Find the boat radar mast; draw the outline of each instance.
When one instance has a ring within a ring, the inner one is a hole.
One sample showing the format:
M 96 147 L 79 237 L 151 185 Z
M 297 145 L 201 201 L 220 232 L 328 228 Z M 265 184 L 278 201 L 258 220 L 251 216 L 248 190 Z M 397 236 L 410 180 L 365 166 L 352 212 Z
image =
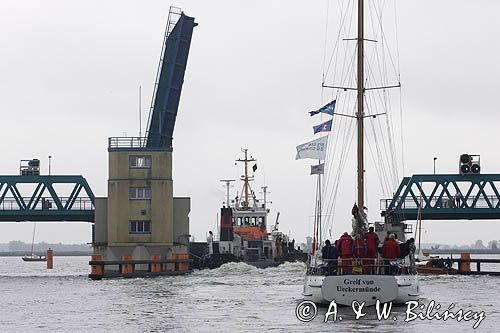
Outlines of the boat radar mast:
M 240 203 L 243 208 L 250 208 L 249 202 L 250 202 L 249 198 L 250 194 L 255 205 L 256 201 L 255 195 L 250 186 L 250 181 L 254 181 L 254 177 L 248 175 L 248 162 L 257 162 L 251 155 L 248 159 L 248 149 L 241 149 L 244 154 L 244 159 L 237 159 L 236 162 L 244 162 L 244 175 L 241 176 L 240 180 L 244 181 L 243 182 L 242 196 L 243 196 L 242 200 Z M 256 165 L 254 165 L 254 172 L 256 169 Z

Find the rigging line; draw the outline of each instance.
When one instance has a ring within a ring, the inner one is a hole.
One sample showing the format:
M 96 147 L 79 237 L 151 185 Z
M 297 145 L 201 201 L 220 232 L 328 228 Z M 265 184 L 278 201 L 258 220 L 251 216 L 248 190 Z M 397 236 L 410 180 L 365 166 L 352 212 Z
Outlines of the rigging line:
M 387 152 L 387 148 L 385 144 L 385 136 L 383 135 L 384 131 L 382 129 L 380 122 L 377 122 L 378 125 L 380 130 L 381 136 L 382 134 L 384 144 L 383 149 L 386 158 L 389 162 L 389 154 L 393 162 L 394 158 L 394 154 L 392 152 L 392 145 L 390 144 L 389 145 L 390 154 Z M 374 77 L 374 75 L 371 64 L 370 62 L 367 62 L 368 76 Z M 369 98 L 373 99 L 376 97 L 371 94 L 370 93 L 367 97 L 367 106 L 369 106 L 372 102 L 374 106 L 378 104 L 374 101 L 370 102 Z M 382 96 L 385 90 L 379 92 L 380 94 L 375 95 L 380 99 L 382 104 L 384 105 L 385 101 Z M 389 172 L 392 176 L 392 180 L 394 180 L 394 168 L 389 168 Z M 390 137 L 388 138 L 389 142 L 390 143 L 391 142 Z M 388 111 L 387 107 L 385 110 Z
M 339 160 L 339 166 L 336 171 L 334 183 L 335 185 L 335 182 L 338 178 L 342 168 L 341 167 L 344 162 L 345 164 L 345 159 L 343 158 L 347 149 L 346 145 L 344 143 L 341 147 L 340 155 Z M 344 122 L 350 126 L 346 126 L 345 125 L 343 133 L 346 138 L 348 134 L 352 132 L 352 127 L 353 120 L 345 120 Z M 328 198 L 328 205 L 332 202 L 333 195 L 330 191 L 330 194 Z M 329 172 L 328 182 L 330 183 L 333 172 Z M 331 163 L 328 169 L 332 169 L 335 163 Z M 327 187 L 325 185 L 325 191 Z
M 370 124 L 372 128 L 373 132 L 374 140 L 376 144 L 376 150 L 378 154 L 382 173 L 384 178 L 384 180 L 387 184 L 391 183 L 389 181 L 388 172 L 390 175 L 390 168 L 387 168 L 384 162 L 384 156 L 382 155 L 385 155 L 385 159 L 387 159 L 387 151 L 384 138 L 383 136 L 383 132 L 380 125 L 380 122 L 375 120 L 372 118 L 370 118 Z M 383 145 L 380 144 L 379 141 L 377 134 L 377 131 L 375 127 L 374 122 L 376 121 L 379 126 L 380 131 L 382 135 L 382 141 Z M 367 108 L 368 108 L 372 107 L 371 106 L 367 97 Z M 380 147 L 384 148 L 381 151 Z M 388 169 L 389 171 L 386 170 Z
M 325 69 L 326 57 L 327 49 L 328 31 L 329 11 L 329 0 L 326 0 L 326 12 L 325 35 L 324 50 L 323 59 L 322 78 L 322 82 L 326 81 L 325 80 Z M 324 98 L 324 88 L 321 88 L 321 103 L 323 106 Z
M 335 209 L 338 196 L 338 190 L 340 186 L 340 180 L 342 179 L 342 175 L 345 169 L 347 158 L 351 149 L 350 148 L 352 144 L 354 137 L 356 136 L 354 131 L 353 130 L 352 134 L 348 147 L 346 147 L 347 153 L 346 158 L 341 161 L 342 163 L 339 169 L 337 181 L 335 183 L 334 195 L 332 203 L 329 208 L 328 212 L 328 216 L 330 216 L 330 221 L 333 221 L 335 213 Z
M 390 98 L 389 92 L 384 91 L 384 101 L 386 108 L 387 112 L 387 116 L 386 120 L 389 144 L 393 166 L 393 177 L 394 186 L 398 187 L 397 186 L 398 174 L 398 164 L 395 149 L 394 125 L 392 120 L 391 103 L 389 102 Z M 390 56 L 390 49 L 386 43 L 387 39 L 383 31 L 382 26 L 383 28 L 382 21 L 383 21 L 382 14 L 386 1 L 384 0 L 383 4 L 379 11 L 380 15 L 377 15 L 382 36 L 382 64 L 384 68 L 382 72 L 384 76 L 385 82 L 388 82 L 388 72 L 386 66 L 387 62 L 385 60 L 385 50 L 387 49 Z M 376 5 L 374 2 L 374 10 L 377 11 Z M 399 82 L 398 73 L 394 67 Z
M 389 187 L 389 183 L 388 179 L 387 172 L 379 146 L 377 137 L 373 123 L 373 121 L 370 122 L 372 127 L 375 144 L 375 148 L 376 156 L 378 160 L 380 170 L 381 180 L 384 184 L 384 187 L 382 187 L 382 192 L 387 192 Z
M 396 142 L 394 134 L 394 128 L 392 111 L 392 107 L 390 101 L 387 105 L 387 110 L 390 111 L 387 116 L 386 123 L 390 148 L 394 172 L 393 186 L 397 187 L 397 182 L 399 178 L 399 172 L 397 155 L 397 151 Z M 389 91 L 385 93 L 389 96 Z M 388 101 L 391 98 L 387 97 Z
M 404 154 L 404 141 L 403 120 L 402 101 L 402 89 L 400 88 L 399 100 L 400 118 L 400 129 L 401 149 L 401 156 L 402 172 L 403 177 L 405 174 Z
M 326 57 L 327 49 L 328 31 L 329 11 L 329 0 L 326 0 L 326 13 L 325 32 L 324 50 L 323 59 L 322 79 L 323 83 L 325 79 L 325 75 Z
M 354 130 L 354 123 L 355 123 L 353 119 L 344 120 L 350 125 L 345 127 L 344 136 L 344 142 L 341 149 L 339 160 L 339 167 L 335 176 L 334 187 L 338 187 L 343 169 L 347 161 L 346 157 L 349 152 L 350 146 L 347 142 L 349 137 L 351 137 L 351 141 L 355 133 Z M 335 193 L 331 194 L 329 198 L 330 204 L 335 198 L 336 194 Z M 353 105 L 353 109 L 357 106 Z
M 326 72 L 327 73 L 329 72 L 332 60 L 333 60 L 341 39 L 340 37 L 342 33 L 345 28 L 345 25 L 351 2 L 351 0 L 349 0 L 349 1 L 346 8 L 345 9 L 345 14 L 343 11 L 343 7 L 341 4 L 341 18 L 338 35 L 332 51 L 332 54 L 330 58 L 329 63 L 327 67 Z M 351 14 L 351 20 L 349 24 L 349 28 L 351 26 L 352 22 L 352 11 Z M 335 56 L 335 60 L 334 67 L 336 68 L 337 59 Z M 335 76 L 335 71 L 334 74 Z
M 337 97 L 338 99 L 337 106 L 341 106 L 339 107 L 343 109 L 348 108 L 349 108 L 350 101 L 349 97 L 346 99 L 345 99 L 347 103 L 342 102 L 344 101 L 337 91 Z M 339 122 L 340 129 L 343 127 L 341 127 L 345 122 L 345 120 L 341 116 L 339 121 L 337 116 L 335 123 Z M 335 142 L 334 147 L 333 153 L 335 157 L 335 153 L 340 140 L 338 139 L 333 142 Z M 346 139 L 344 138 L 343 143 L 345 146 L 345 143 Z M 338 135 L 336 136 L 340 138 L 340 135 Z M 348 94 L 347 94 L 347 96 L 352 96 Z M 329 149 L 328 149 L 329 151 L 331 150 Z
M 351 132 L 355 128 L 353 127 L 354 119 L 346 120 L 341 117 L 340 124 L 340 133 L 335 137 L 339 138 L 335 141 L 333 160 L 335 159 L 336 151 L 338 144 L 341 144 L 340 158 L 342 159 L 345 154 L 345 149 L 349 137 Z M 343 103 L 343 101 L 340 97 L 338 105 L 343 109 L 350 109 L 351 102 L 354 100 L 354 95 L 349 93 L 345 99 L 346 103 Z M 327 180 L 327 186 L 325 186 L 325 190 L 328 187 L 331 181 L 331 177 L 332 173 L 329 171 L 329 176 Z M 335 164 L 334 161 L 329 165 L 329 170 L 332 169 Z M 356 106 L 354 104 L 352 107 L 354 112 Z M 343 132 L 341 126 L 342 126 L 344 124 Z M 353 78 L 351 75 L 350 79 L 353 80 Z
M 381 35 L 383 39 L 387 40 L 383 27 L 382 22 L 382 15 L 381 11 L 384 9 L 382 7 L 380 11 L 380 15 L 381 16 L 377 15 L 377 18 L 379 18 L 379 23 L 380 27 Z M 389 58 L 391 62 L 394 72 L 397 74 L 399 73 L 394 62 L 394 60 L 391 52 L 387 45 L 386 43 L 386 45 L 387 53 L 389 54 Z M 400 77 L 398 75 L 396 76 Z
M 365 95 L 365 96 L 367 104 L 367 108 L 371 107 L 371 105 L 377 105 L 376 101 L 375 100 L 374 101 L 375 97 L 373 94 L 372 94 Z M 388 159 L 387 149 L 385 145 L 383 146 L 386 159 Z M 382 137 L 384 137 L 383 135 L 383 131 L 380 125 L 380 122 L 376 122 L 379 126 Z M 373 77 L 373 71 L 371 71 L 371 67 L 372 66 L 368 65 L 369 72 L 369 76 L 371 74 Z M 375 95 L 380 98 L 380 94 Z M 383 100 L 381 100 L 382 105 L 383 104 Z M 384 144 L 385 142 L 385 137 L 384 139 Z
M 334 165 L 337 147 L 338 147 L 342 137 L 345 137 L 347 135 L 352 122 L 348 122 L 348 120 L 341 117 L 339 123 L 338 139 L 336 139 L 332 155 L 327 159 L 333 161 L 327 165 L 329 170 L 327 179 L 324 187 L 325 191 L 329 186 L 333 172 L 330 172 Z M 342 152 L 345 148 L 345 138 L 341 144 L 340 156 L 341 154 L 340 161 L 344 153 Z M 349 105 L 349 101 L 348 103 L 347 105 Z
M 353 73 L 350 67 L 354 68 L 355 61 L 356 57 L 356 47 L 352 48 L 353 49 L 351 57 L 348 57 L 349 50 L 351 44 L 349 43 L 344 44 L 346 45 L 344 50 L 343 63 L 341 69 L 340 78 L 340 82 L 343 83 L 347 81 L 348 80 L 348 76 L 349 74 L 353 75 Z M 346 34 L 350 34 L 351 29 L 353 20 L 354 5 L 352 7 L 349 24 L 349 30 L 343 33 Z M 346 64 L 349 60 L 349 58 L 351 62 L 350 66 L 346 66 Z M 332 78 L 335 83 L 335 78 L 336 72 L 334 72 L 334 77 Z M 337 57 L 336 60 L 337 62 Z
M 383 169 L 384 165 L 381 156 L 377 141 L 376 130 L 374 127 L 373 122 L 374 122 L 373 118 L 370 118 L 370 125 L 372 128 L 372 135 L 376 144 L 376 153 L 377 151 L 376 158 L 373 152 L 375 149 L 372 147 L 371 140 L 367 140 L 374 163 L 374 168 L 375 168 L 381 184 L 381 188 L 384 193 L 386 190 L 387 184 L 387 180 L 385 174 L 385 170 Z M 368 128 L 366 131 L 367 138 L 369 135 Z M 369 104 L 367 102 L 367 108 L 369 108 Z
M 399 76 L 401 72 L 400 69 L 400 62 L 399 43 L 399 36 L 397 14 L 397 0 L 394 0 L 394 14 L 395 26 L 396 52 L 397 60 L 398 72 Z
M 380 29 L 381 40 L 382 49 L 387 49 L 390 55 L 390 50 L 385 42 L 387 39 L 383 31 L 381 21 L 382 23 L 382 13 L 385 3 L 379 11 L 374 2 L 372 7 L 370 6 L 370 10 L 376 13 L 370 16 L 373 32 L 374 30 L 374 38 L 379 38 L 379 31 Z M 381 71 L 380 62 L 385 66 L 386 62 L 385 59 L 385 55 L 383 61 L 380 60 L 378 56 L 378 52 L 374 52 L 372 58 L 376 57 L 379 70 L 380 77 L 382 78 L 382 83 L 384 77 L 387 78 L 387 69 L 384 73 Z M 378 20 L 379 24 L 376 26 L 381 29 L 375 28 L 374 15 Z M 399 78 L 393 65 L 395 75 L 399 80 Z M 377 80 L 374 80 L 375 85 Z M 370 5 L 373 4 L 369 2 Z M 386 79 L 387 83 L 389 81 Z M 377 47 L 374 48 L 377 50 Z
M 326 76 L 328 76 L 332 62 L 333 59 L 335 59 L 334 64 L 334 68 L 333 75 L 335 76 L 336 70 L 337 72 L 338 57 L 335 56 L 337 53 L 339 49 L 341 39 L 341 35 L 346 28 L 346 21 L 349 14 L 349 10 L 351 1 L 350 0 L 345 8 L 341 3 L 340 22 L 339 28 L 337 36 L 326 71 Z M 352 23 L 352 13 L 351 16 L 351 22 L 349 23 L 349 27 Z
M 342 67 L 342 70 L 340 74 L 340 85 L 347 85 L 353 81 L 354 79 L 354 70 L 356 62 L 357 48 L 353 48 L 352 51 L 351 56 L 348 56 L 349 51 L 349 47 L 346 47 L 344 54 L 344 59 Z
M 388 184 L 391 184 L 394 179 L 394 169 L 389 162 L 391 159 L 389 158 L 393 156 L 390 154 L 391 150 L 390 138 L 386 138 L 383 131 L 381 123 L 383 122 L 371 118 L 372 122 L 371 123 L 373 131 L 374 131 L 375 139 L 377 139 L 377 133 L 380 133 L 381 141 L 377 140 L 377 151 L 380 152 L 381 159 L 381 163 L 383 163 L 384 169 L 384 174 L 387 178 Z M 367 106 L 371 108 L 371 103 L 367 100 Z M 383 162 L 387 160 L 387 165 Z M 374 123 L 376 123 L 377 127 L 376 129 Z M 390 141 L 388 145 L 386 141 Z M 389 149 L 386 147 L 389 146 Z
M 382 176 L 378 167 L 377 166 L 378 162 L 375 158 L 371 144 L 369 140 L 367 140 L 368 145 L 369 149 L 374 165 L 376 171 L 379 179 L 380 186 L 385 197 L 385 192 L 384 185 L 382 180 Z
M 372 133 L 374 138 L 376 151 L 377 153 L 378 161 L 380 164 L 379 166 L 381 171 L 382 179 L 385 183 L 386 187 L 388 184 L 388 178 L 386 169 L 385 164 L 383 160 L 383 155 L 380 149 L 380 146 L 376 131 L 374 124 L 373 118 L 370 118 L 370 125 L 372 129 L 373 133 Z M 381 189 L 384 190 L 384 188 Z

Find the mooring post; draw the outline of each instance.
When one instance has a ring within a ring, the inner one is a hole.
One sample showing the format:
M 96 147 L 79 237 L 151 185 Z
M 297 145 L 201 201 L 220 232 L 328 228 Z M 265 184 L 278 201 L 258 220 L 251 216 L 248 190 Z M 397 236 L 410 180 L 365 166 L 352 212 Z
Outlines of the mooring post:
M 104 265 L 91 265 L 91 276 L 92 274 L 93 278 L 98 279 L 103 276 L 104 272 Z M 102 255 L 92 255 L 91 258 L 92 261 L 102 261 Z
M 470 271 L 470 261 L 464 262 L 463 261 L 459 263 L 459 271 L 471 272 Z M 460 259 L 469 260 L 470 260 L 470 253 L 461 253 Z
M 46 257 L 47 261 L 46 260 L 47 265 L 47 269 L 53 269 L 53 250 L 50 248 L 49 248 L 46 253 Z

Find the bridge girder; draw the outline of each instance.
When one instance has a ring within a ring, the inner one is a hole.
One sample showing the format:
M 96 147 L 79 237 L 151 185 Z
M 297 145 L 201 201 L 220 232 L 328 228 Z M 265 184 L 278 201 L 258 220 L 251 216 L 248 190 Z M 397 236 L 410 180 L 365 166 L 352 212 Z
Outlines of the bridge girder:
M 75 221 L 94 222 L 94 211 L 95 197 L 90 187 L 85 178 L 79 175 L 72 175 L 30 176 L 0 175 L 0 222 L 25 221 Z M 60 184 L 72 185 L 72 190 L 70 195 L 66 197 L 60 196 L 54 186 Z M 34 187 L 33 191 L 30 195 L 23 194 L 18 185 L 27 184 Z
M 420 213 L 422 220 L 449 220 L 500 219 L 500 174 L 470 174 L 466 175 L 452 174 L 427 174 L 423 175 L 414 175 L 403 179 L 392 199 L 383 199 L 381 203 L 382 215 L 388 223 L 397 223 L 409 220 L 417 220 Z

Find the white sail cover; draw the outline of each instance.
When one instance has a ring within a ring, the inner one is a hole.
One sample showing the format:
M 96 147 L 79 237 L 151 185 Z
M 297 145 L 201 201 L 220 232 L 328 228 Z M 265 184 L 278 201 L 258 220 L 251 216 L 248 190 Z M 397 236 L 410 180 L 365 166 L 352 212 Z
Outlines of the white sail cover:
M 296 147 L 297 151 L 296 159 L 307 159 L 307 158 L 319 160 L 324 160 L 326 155 L 326 151 L 328 136 L 324 136 L 314 140 L 300 145 Z

